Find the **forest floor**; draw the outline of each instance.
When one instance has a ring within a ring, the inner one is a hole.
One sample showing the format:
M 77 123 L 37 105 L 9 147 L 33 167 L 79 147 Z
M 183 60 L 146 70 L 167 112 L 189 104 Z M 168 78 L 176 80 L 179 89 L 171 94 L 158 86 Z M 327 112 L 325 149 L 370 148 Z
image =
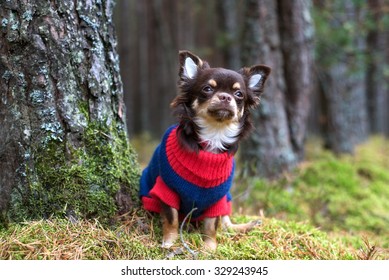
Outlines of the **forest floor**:
M 216 252 L 209 252 L 204 249 L 199 229 L 184 227 L 182 238 L 186 244 L 194 253 L 184 248 L 184 244 L 180 241 L 170 250 L 160 248 L 161 232 L 160 219 L 139 209 L 120 218 L 121 222 L 113 226 L 103 226 L 97 220 L 72 223 L 66 220 L 54 219 L 28 222 L 21 224 L 12 224 L 6 229 L 0 229 L 0 259 L 247 259 L 267 259 L 272 260 L 303 259 L 335 260 L 360 259 L 389 259 L 389 142 L 383 138 L 373 137 L 366 143 L 359 146 L 353 156 L 336 157 L 327 151 L 323 150 L 319 141 L 311 139 L 307 144 L 305 161 L 293 172 L 271 182 L 245 177 L 238 172 L 235 186 L 233 192 L 235 213 L 232 218 L 234 222 L 243 222 L 260 218 L 263 223 L 247 234 L 238 234 L 231 232 L 219 232 L 218 237 L 219 246 Z M 146 151 L 138 148 L 135 140 L 134 144 L 140 155 L 141 163 L 150 156 L 150 148 Z

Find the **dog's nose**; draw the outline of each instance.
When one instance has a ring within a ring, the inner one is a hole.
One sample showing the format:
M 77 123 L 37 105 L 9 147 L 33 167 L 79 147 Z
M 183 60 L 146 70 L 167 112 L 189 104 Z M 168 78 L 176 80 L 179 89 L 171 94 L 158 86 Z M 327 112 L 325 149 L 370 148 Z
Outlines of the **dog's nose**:
M 225 93 L 219 93 L 218 96 L 219 100 L 223 102 L 230 103 L 232 99 L 232 98 L 229 94 Z

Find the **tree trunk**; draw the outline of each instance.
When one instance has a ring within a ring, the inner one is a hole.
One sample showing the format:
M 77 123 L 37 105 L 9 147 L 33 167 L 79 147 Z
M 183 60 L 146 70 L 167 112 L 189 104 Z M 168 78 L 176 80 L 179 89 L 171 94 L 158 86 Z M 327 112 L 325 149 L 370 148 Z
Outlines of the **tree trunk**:
M 364 61 L 365 39 L 363 29 L 359 27 L 364 20 L 361 12 L 352 1 L 337 2 L 335 3 L 327 1 L 325 7 L 319 7 L 319 9 L 327 8 L 329 12 L 323 15 L 321 21 L 326 22 L 321 29 L 318 35 L 318 43 L 319 47 L 318 52 L 317 66 L 319 71 L 321 87 L 323 91 L 327 108 L 326 117 L 326 146 L 337 154 L 346 153 L 353 153 L 355 145 L 367 138 L 368 128 L 367 109 L 365 92 L 366 88 L 365 79 L 365 65 Z M 330 41 L 326 38 L 334 38 Z
M 281 41 L 284 64 L 284 73 L 286 84 L 286 89 L 285 93 L 287 106 L 286 108 L 287 112 L 290 136 L 293 149 L 298 159 L 301 160 L 304 158 L 304 147 L 308 121 L 311 95 L 314 88 L 313 59 L 313 35 L 314 37 L 313 22 L 311 16 L 312 3 L 308 0 L 294 0 L 288 1 L 278 0 L 279 9 L 280 35 L 282 39 Z
M 134 206 L 134 198 L 137 192 L 138 165 L 134 153 L 128 143 L 125 121 L 125 111 L 112 18 L 113 1 L 106 0 L 70 1 L 31 1 L 1 0 L 0 13 L 2 20 L 0 39 L 0 86 L 1 90 L 0 109 L 0 211 L 2 222 L 46 218 L 53 216 L 80 218 L 100 217 L 102 221 L 108 221 L 118 212 L 122 213 Z
M 388 47 L 388 41 L 386 37 L 383 19 L 384 13 L 384 0 L 369 0 L 368 3 L 370 20 L 373 24 L 367 35 L 367 50 L 370 50 L 367 54 L 367 61 L 368 61 L 366 73 L 366 87 L 370 128 L 370 131 L 375 134 L 386 132 L 386 123 L 389 117 L 387 106 L 389 101 L 387 85 L 385 77 L 385 67 L 388 67 L 385 63 L 386 51 Z
M 242 154 L 243 160 L 249 168 L 249 174 L 271 178 L 279 175 L 283 172 L 292 169 L 298 161 L 303 159 L 304 153 L 304 143 L 309 112 L 310 96 L 313 90 L 313 25 L 310 15 L 310 1 L 297 0 L 287 1 L 252 0 L 246 2 L 245 29 L 243 59 L 244 65 L 250 63 L 263 63 L 272 67 L 272 72 L 266 85 L 259 109 L 254 112 L 254 121 L 256 129 L 245 145 Z
M 158 52 L 155 52 L 153 48 L 149 49 L 154 56 L 151 67 L 154 71 L 155 69 L 154 76 L 149 78 L 157 80 L 155 92 L 159 92 L 159 100 L 155 100 L 155 110 L 151 112 L 150 119 L 154 120 L 153 131 L 157 132 L 159 136 L 164 133 L 165 129 L 175 122 L 172 116 L 169 105 L 176 95 L 177 73 L 177 55 L 178 51 L 176 45 L 177 37 L 175 32 L 173 32 L 174 28 L 173 15 L 177 14 L 177 1 L 172 1 L 168 2 L 160 0 L 155 0 L 150 3 L 154 20 L 154 24 L 152 27 L 155 32 L 155 40 L 160 44 L 159 48 L 163 55 Z M 154 114 L 157 110 L 160 116 L 159 118 Z
M 240 150 L 245 167 L 245 171 L 250 175 L 261 176 L 269 178 L 274 177 L 291 168 L 295 165 L 297 159 L 292 146 L 285 107 L 285 82 L 283 68 L 283 59 L 281 51 L 281 43 L 279 33 L 277 10 L 277 2 L 269 0 L 251 0 L 245 2 L 245 21 L 242 52 L 244 56 L 242 57 L 243 65 L 249 65 L 259 63 L 266 64 L 272 68 L 272 72 L 266 84 L 259 108 L 253 111 L 253 118 L 255 129 L 246 142 L 241 145 L 245 147 Z
M 137 18 L 134 11 L 137 3 L 133 1 L 117 1 L 117 5 L 115 6 L 114 17 L 118 40 L 118 52 L 120 59 L 120 71 L 123 83 L 123 89 L 124 101 L 127 109 L 126 122 L 129 135 L 134 135 L 135 131 L 135 123 L 140 123 L 140 119 L 136 119 L 135 111 L 138 107 L 134 104 L 138 94 L 138 88 L 136 87 L 140 78 L 137 75 L 138 70 L 132 65 L 138 65 L 137 44 L 138 46 L 137 33 Z
M 219 33 L 220 48 L 222 52 L 223 57 L 223 61 L 226 62 L 225 67 L 231 69 L 238 70 L 241 66 L 240 56 L 239 31 L 239 21 L 238 17 L 239 7 L 238 8 L 239 3 L 234 0 L 219 0 L 216 2 L 217 6 L 217 10 L 221 10 L 216 14 L 218 18 Z

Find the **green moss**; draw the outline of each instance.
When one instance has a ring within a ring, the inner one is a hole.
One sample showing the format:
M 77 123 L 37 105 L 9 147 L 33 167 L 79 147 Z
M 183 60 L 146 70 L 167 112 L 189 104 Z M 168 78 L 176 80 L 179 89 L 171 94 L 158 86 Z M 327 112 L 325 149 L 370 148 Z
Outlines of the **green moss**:
M 26 169 L 28 187 L 24 193 L 17 191 L 13 192 L 13 207 L 9 213 L 11 220 L 20 221 L 27 219 L 35 219 L 48 218 L 52 216 L 59 217 L 71 216 L 79 218 L 98 218 L 103 222 L 108 222 L 117 214 L 118 208 L 115 197 L 120 190 L 126 192 L 134 202 L 138 188 L 139 169 L 135 153 L 129 145 L 123 127 L 109 126 L 97 123 L 91 123 L 85 130 L 81 140 L 82 146 L 76 149 L 70 146 L 66 141 L 62 142 L 52 139 L 45 145 L 32 153 L 34 165 Z
M 310 141 L 307 147 L 307 159 L 293 173 L 282 179 L 270 182 L 256 178 L 240 182 L 239 187 L 234 192 L 239 194 L 245 186 L 250 186 L 251 190 L 247 199 L 239 202 L 237 206 L 245 209 L 246 213 L 263 211 L 266 216 L 273 217 L 289 221 L 308 221 L 324 230 L 333 232 L 342 231 L 361 236 L 367 235 L 380 237 L 377 245 L 382 247 L 389 242 L 388 234 L 389 230 L 389 161 L 387 156 L 389 152 L 389 142 L 383 138 L 376 137 L 356 149 L 354 156 L 344 156 L 338 157 L 320 148 L 320 144 L 314 141 Z
M 179 259 L 193 259 L 193 255 L 184 248 L 179 239 L 171 250 L 165 250 L 160 247 L 160 242 L 162 235 L 159 224 L 154 224 L 154 220 L 135 215 L 130 217 L 126 224 L 108 229 L 96 221 L 82 221 L 75 223 L 59 219 L 30 222 L 23 224 L 12 224 L 8 230 L 0 230 L 0 259 L 164 259 L 168 258 Z M 331 238 L 325 233 L 305 223 L 285 222 L 273 219 L 263 219 L 263 225 L 244 235 L 220 231 L 217 236 L 218 242 L 218 248 L 216 252 L 210 252 L 206 251 L 199 231 L 184 232 L 183 238 L 189 247 L 197 253 L 196 258 L 201 259 L 231 259 L 235 260 L 282 259 L 358 259 L 356 252 L 357 248 L 345 246 L 349 241 L 340 242 L 339 238 Z M 241 217 L 235 217 L 239 221 L 247 221 L 256 217 Z M 148 230 L 140 229 L 148 226 Z

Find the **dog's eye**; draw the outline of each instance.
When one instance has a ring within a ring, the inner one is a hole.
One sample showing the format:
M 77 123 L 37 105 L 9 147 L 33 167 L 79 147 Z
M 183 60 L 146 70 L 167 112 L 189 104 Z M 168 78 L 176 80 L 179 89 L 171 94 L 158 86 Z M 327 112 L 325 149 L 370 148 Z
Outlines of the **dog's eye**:
M 243 99 L 243 93 L 241 91 L 237 91 L 236 93 L 235 91 L 235 97 L 237 97 L 239 99 Z
M 206 86 L 203 88 L 203 92 L 207 93 L 208 94 L 213 92 L 213 88 L 210 86 Z

